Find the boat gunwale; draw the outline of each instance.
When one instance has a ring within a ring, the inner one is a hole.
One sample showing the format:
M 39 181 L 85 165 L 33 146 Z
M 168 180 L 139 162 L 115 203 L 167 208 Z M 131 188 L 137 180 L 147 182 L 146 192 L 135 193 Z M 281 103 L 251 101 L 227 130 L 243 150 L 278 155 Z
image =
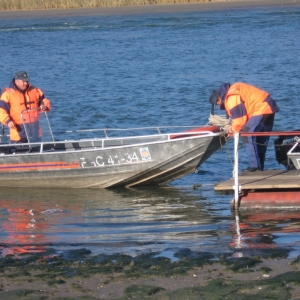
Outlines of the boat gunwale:
M 111 137 L 95 138 L 71 140 L 57 141 L 38 142 L 32 143 L 4 144 L 0 143 L 0 148 L 19 147 L 30 147 L 36 147 L 40 147 L 40 151 L 26 152 L 25 151 L 18 153 L 1 153 L 0 157 L 6 157 L 12 155 L 16 156 L 33 155 L 37 155 L 44 154 L 42 155 L 57 153 L 67 153 L 89 151 L 102 150 L 119 149 L 132 146 L 142 146 L 149 143 L 154 144 L 163 143 L 168 143 L 177 141 L 194 139 L 206 137 L 213 137 L 222 135 L 222 131 L 216 132 L 211 131 L 207 130 L 208 131 L 188 131 L 188 137 L 186 132 L 163 133 L 144 135 L 137 135 L 121 137 Z M 126 144 L 126 145 L 105 146 L 105 141 L 114 141 L 123 140 L 121 141 L 132 139 L 155 138 L 159 139 L 161 137 L 167 137 L 167 139 L 161 140 L 154 140 L 135 143 Z M 57 144 L 65 145 L 75 143 L 81 143 L 86 143 L 91 142 L 91 146 L 83 147 L 79 146 L 80 150 L 77 150 L 73 147 L 74 150 L 58 149 L 54 149 L 44 150 L 44 146 L 51 145 L 55 146 Z M 101 146 L 93 146 L 92 144 L 96 141 L 101 141 Z M 142 128 L 137 129 L 148 129 L 159 128 L 157 127 L 146 127 Z M 183 126 L 186 128 L 190 128 L 192 126 Z M 173 139 L 172 136 L 177 135 Z M 130 127 L 128 130 L 132 130 Z M 179 137 L 181 135 L 184 137 Z M 195 127 L 192 129 L 196 129 Z

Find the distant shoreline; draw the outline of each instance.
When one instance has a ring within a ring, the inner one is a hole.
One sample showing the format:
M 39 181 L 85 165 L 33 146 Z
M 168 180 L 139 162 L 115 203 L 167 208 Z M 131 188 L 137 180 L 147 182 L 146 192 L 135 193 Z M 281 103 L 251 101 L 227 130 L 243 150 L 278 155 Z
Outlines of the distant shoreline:
M 23 18 L 60 17 L 80 16 L 89 15 L 102 15 L 125 14 L 161 13 L 174 12 L 201 11 L 208 11 L 215 10 L 248 8 L 261 7 L 268 7 L 281 6 L 285 7 L 300 6 L 300 0 L 247 0 L 225 1 L 220 1 L 212 0 L 211 2 L 180 4 L 167 4 L 169 5 L 161 4 L 132 6 L 112 7 L 85 8 L 71 9 L 28 10 L 0 11 L 0 19 Z

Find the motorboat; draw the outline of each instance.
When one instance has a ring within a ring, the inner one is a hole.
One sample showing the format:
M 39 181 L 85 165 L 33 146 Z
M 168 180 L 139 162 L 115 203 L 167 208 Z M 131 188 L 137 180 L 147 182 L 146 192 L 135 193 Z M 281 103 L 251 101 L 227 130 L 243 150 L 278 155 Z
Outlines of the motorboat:
M 193 172 L 212 155 L 226 143 L 226 135 L 220 126 L 170 126 L 116 129 L 109 128 L 99 129 L 68 130 L 64 134 L 63 139 L 58 140 L 52 130 L 47 113 L 35 109 L 22 112 L 23 124 L 26 132 L 27 142 L 14 144 L 5 141 L 6 134 L 1 134 L 0 153 L 0 186 L 11 187 L 32 187 L 71 188 L 106 188 L 122 186 L 128 187 L 142 185 L 162 185 Z M 35 118 L 35 122 L 30 122 L 31 118 Z
M 296 135 L 298 134 L 300 130 L 295 130 L 295 135 L 281 135 L 274 141 L 275 149 L 275 154 L 277 162 L 285 167 L 287 170 L 300 169 L 300 136 Z

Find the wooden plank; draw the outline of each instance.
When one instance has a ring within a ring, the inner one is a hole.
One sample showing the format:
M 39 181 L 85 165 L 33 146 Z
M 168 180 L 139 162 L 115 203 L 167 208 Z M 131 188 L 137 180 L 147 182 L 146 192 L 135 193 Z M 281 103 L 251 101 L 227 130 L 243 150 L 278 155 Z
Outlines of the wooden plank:
M 242 190 L 249 190 L 256 189 L 254 190 L 265 189 L 287 189 L 300 188 L 300 170 L 266 170 L 268 171 L 245 172 L 239 175 L 239 184 Z M 233 190 L 234 182 L 234 178 L 229 179 L 231 180 L 217 184 L 214 188 L 216 191 L 220 191 Z
M 242 136 L 298 136 L 300 135 L 300 131 L 273 131 L 271 132 L 239 132 L 239 135 Z M 233 134 L 230 134 L 230 136 L 233 136 Z

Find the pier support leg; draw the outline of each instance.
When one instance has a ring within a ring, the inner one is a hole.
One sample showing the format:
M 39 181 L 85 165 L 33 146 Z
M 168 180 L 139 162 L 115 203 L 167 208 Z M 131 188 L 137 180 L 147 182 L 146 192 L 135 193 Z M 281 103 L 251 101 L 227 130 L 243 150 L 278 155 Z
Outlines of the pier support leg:
M 234 133 L 234 168 L 233 172 L 234 182 L 234 209 L 237 210 L 238 210 L 239 204 L 239 197 L 240 191 L 238 173 L 238 152 L 239 136 L 239 132 L 235 132 L 237 133 Z

